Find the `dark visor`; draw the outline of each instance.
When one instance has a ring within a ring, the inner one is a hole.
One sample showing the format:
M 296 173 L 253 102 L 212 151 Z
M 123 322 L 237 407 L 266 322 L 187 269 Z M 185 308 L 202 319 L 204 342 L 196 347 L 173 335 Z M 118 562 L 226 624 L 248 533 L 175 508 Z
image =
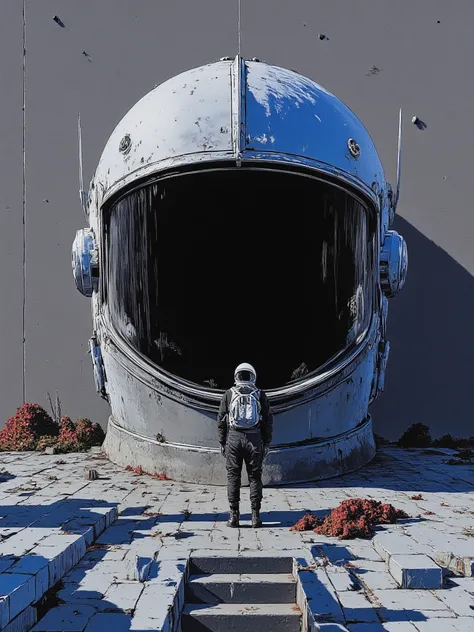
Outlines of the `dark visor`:
M 129 193 L 103 214 L 105 267 L 103 294 L 113 324 L 132 347 L 172 374 L 204 386 L 211 385 L 226 388 L 232 383 L 234 369 L 244 356 L 258 371 L 260 388 L 278 388 L 315 370 L 355 342 L 371 321 L 374 286 L 375 216 L 358 200 L 333 185 L 282 172 L 238 169 L 185 175 L 160 181 Z

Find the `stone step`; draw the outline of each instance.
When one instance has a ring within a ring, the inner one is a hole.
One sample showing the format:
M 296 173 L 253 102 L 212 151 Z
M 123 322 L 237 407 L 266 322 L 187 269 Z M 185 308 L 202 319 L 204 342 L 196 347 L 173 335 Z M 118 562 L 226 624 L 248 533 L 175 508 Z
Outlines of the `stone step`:
M 216 604 L 223 603 L 246 604 L 255 604 L 259 603 L 268 604 L 285 604 L 289 603 L 294 604 L 296 600 L 296 581 L 292 574 L 214 574 L 212 575 L 194 575 L 189 578 L 186 589 L 186 600 L 190 603 L 199 603 Z
M 300 632 L 301 626 L 301 611 L 296 604 L 278 604 L 273 603 L 269 604 L 250 605 L 238 604 L 201 605 L 191 604 L 185 605 L 181 618 L 182 632 L 247 632 L 251 630 L 259 631 L 264 630 L 283 632 Z
M 99 537 L 101 533 L 117 519 L 117 510 L 115 506 L 101 506 L 99 500 L 97 506 L 93 504 L 84 508 L 71 502 L 70 514 L 52 511 L 48 512 L 48 505 L 43 506 L 46 513 L 28 527 L 19 530 L 16 534 L 0 543 L 0 629 L 3 630 L 8 624 L 21 626 L 17 621 L 30 620 L 33 604 L 37 604 L 48 590 L 52 587 L 81 560 L 90 544 Z
M 401 588 L 411 589 L 440 590 L 443 586 L 443 578 L 442 569 L 426 555 L 394 555 L 389 557 L 388 566 L 389 572 Z
M 421 546 L 409 536 L 402 534 L 382 532 L 374 537 L 372 543 L 375 549 L 386 563 L 389 572 L 402 589 L 424 589 L 428 590 L 441 589 L 443 585 L 443 575 L 441 565 L 435 563 L 432 558 L 423 552 L 428 548 Z
M 279 574 L 283 573 L 287 574 L 293 572 L 293 557 L 283 556 L 269 556 L 257 555 L 253 556 L 229 555 L 216 554 L 216 555 L 191 556 L 189 570 L 191 575 L 224 574 L 266 574 L 275 573 Z

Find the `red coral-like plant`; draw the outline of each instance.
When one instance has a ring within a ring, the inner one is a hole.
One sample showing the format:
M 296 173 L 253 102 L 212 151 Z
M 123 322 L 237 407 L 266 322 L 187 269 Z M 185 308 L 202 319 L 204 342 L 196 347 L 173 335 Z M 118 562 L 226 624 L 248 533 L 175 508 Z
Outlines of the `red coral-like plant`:
M 171 481 L 172 479 L 164 472 L 159 473 L 155 472 L 152 476 L 154 479 L 158 480 Z
M 126 471 L 129 471 L 139 475 L 148 474 L 148 473 L 144 471 L 141 465 L 134 467 L 128 464 L 125 468 Z M 167 476 L 165 472 L 159 473 L 156 472 L 150 475 L 156 480 L 169 481 L 173 480 Z
M 105 437 L 104 433 L 100 425 L 85 418 L 78 419 L 75 424 L 67 415 L 62 417 L 59 424 L 55 422 L 45 410 L 38 404 L 25 403 L 17 409 L 16 413 L 8 419 L 4 427 L 0 432 L 0 451 L 18 451 L 43 450 L 47 447 L 54 447 L 59 452 L 82 452 L 93 446 L 101 445 Z
M 141 465 L 134 467 L 130 465 L 127 465 L 125 469 L 127 470 L 125 471 L 130 471 L 138 475 L 143 475 L 145 472 L 143 470 Z
M 310 513 L 303 516 L 294 526 L 290 528 L 290 531 L 305 531 L 314 530 L 316 527 L 321 525 L 323 521 L 322 518 L 319 518 Z
M 92 423 L 89 419 L 85 418 L 78 419 L 75 423 L 67 416 L 62 416 L 60 423 L 59 437 L 57 447 L 60 452 L 78 452 L 83 451 L 93 446 L 101 445 L 105 436 L 101 427 L 96 423 Z
M 105 439 L 105 435 L 103 429 L 99 424 L 91 422 L 91 420 L 87 418 L 81 418 L 76 421 L 75 426 L 78 440 L 92 447 L 93 446 L 101 445 Z
M 17 409 L 16 413 L 6 421 L 5 427 L 0 432 L 0 451 L 22 451 L 35 450 L 38 441 L 41 437 L 48 436 L 57 436 L 59 432 L 58 426 L 43 408 L 37 404 L 25 403 Z
M 325 518 L 321 525 L 315 528 L 316 533 L 339 538 L 339 539 L 362 538 L 369 538 L 374 534 L 374 525 L 385 524 L 394 524 L 398 519 L 407 518 L 408 516 L 404 511 L 395 509 L 391 504 L 383 504 L 379 501 L 358 498 L 344 501 Z
M 371 538 L 374 532 L 374 526 L 380 524 L 393 524 L 399 519 L 409 517 L 404 511 L 395 509 L 392 505 L 373 500 L 357 498 L 344 501 L 322 520 L 308 513 L 289 530 L 301 531 L 314 529 L 316 533 L 341 539 L 362 538 Z

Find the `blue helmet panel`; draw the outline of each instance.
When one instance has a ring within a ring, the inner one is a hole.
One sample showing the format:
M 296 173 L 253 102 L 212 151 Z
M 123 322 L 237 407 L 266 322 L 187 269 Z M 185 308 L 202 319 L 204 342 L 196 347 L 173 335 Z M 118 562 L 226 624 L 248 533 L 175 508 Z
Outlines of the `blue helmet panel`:
M 332 174 L 335 169 L 349 174 L 373 190 L 383 191 L 385 187 L 384 171 L 373 142 L 365 128 L 355 114 L 336 97 L 313 81 L 293 71 L 257 62 L 246 62 L 245 92 L 245 110 L 246 130 L 245 149 L 249 151 L 267 152 L 297 156 L 309 164 L 320 163 L 328 165 Z

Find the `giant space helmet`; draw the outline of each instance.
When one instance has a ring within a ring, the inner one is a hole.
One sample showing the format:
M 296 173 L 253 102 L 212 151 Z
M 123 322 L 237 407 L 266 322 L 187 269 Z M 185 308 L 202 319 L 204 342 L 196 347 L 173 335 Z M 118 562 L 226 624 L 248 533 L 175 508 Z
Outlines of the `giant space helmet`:
M 90 344 L 97 390 L 110 402 L 111 410 L 104 450 L 115 463 L 141 466 L 146 472 L 163 472 L 175 480 L 223 484 L 226 478 L 216 432 L 216 414 L 223 391 L 232 385 L 234 368 L 245 357 L 258 372 L 258 386 L 266 391 L 274 414 L 274 442 L 264 467 L 264 481 L 268 484 L 313 480 L 353 470 L 368 462 L 375 452 L 369 406 L 383 388 L 389 345 L 386 339 L 387 299 L 396 295 L 406 281 L 407 251 L 403 238 L 391 229 L 399 190 L 392 192 L 371 138 L 359 119 L 335 96 L 299 73 L 238 56 L 190 70 L 159 85 L 131 108 L 110 136 L 87 194 L 81 194 L 89 227 L 78 232 L 73 246 L 73 270 L 78 289 L 92 300 L 94 331 Z

